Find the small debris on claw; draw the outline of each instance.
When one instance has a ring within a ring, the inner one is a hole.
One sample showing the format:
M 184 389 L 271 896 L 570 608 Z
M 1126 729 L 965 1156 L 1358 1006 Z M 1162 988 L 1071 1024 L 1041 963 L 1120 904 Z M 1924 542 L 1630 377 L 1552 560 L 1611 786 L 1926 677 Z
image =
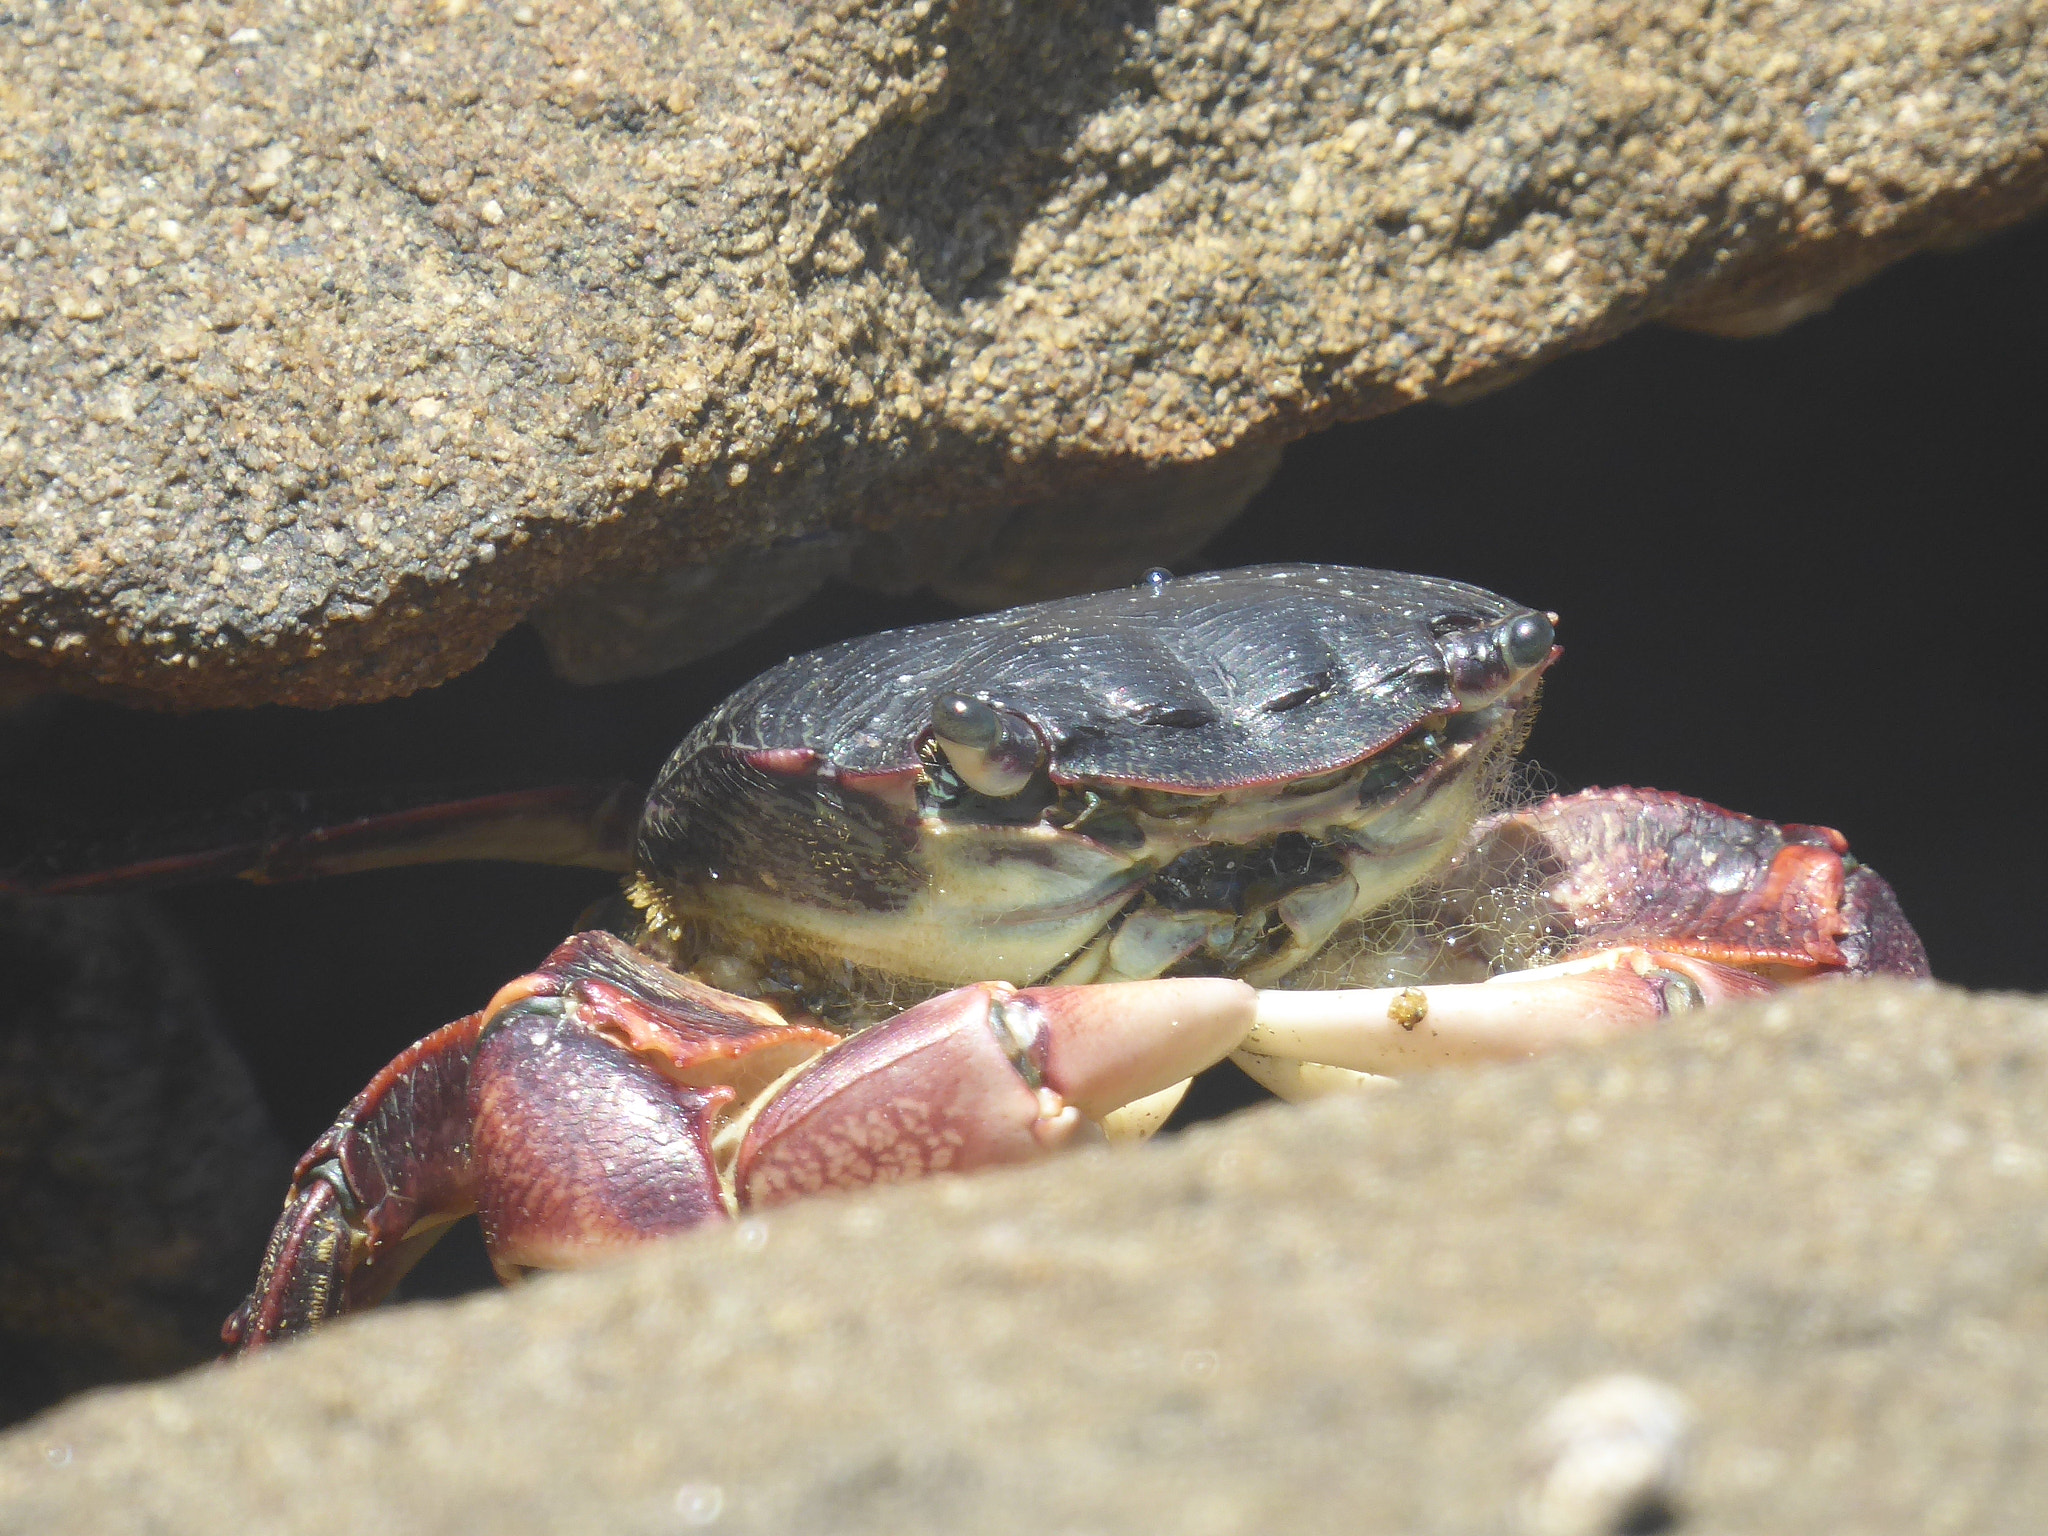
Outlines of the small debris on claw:
M 1429 1005 L 1426 993 L 1410 986 L 1399 991 L 1388 1004 L 1388 1019 L 1405 1030 L 1412 1030 L 1428 1016 Z

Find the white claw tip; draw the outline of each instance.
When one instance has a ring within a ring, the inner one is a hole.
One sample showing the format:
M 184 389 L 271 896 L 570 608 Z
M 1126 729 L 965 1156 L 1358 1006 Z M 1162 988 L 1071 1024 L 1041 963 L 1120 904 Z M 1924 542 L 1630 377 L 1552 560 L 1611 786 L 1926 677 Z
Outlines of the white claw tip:
M 1040 1112 L 1031 1127 L 1031 1135 L 1045 1151 L 1059 1150 L 1072 1145 L 1089 1124 L 1078 1109 L 1066 1103 L 1062 1097 L 1052 1089 L 1040 1087 L 1037 1091 Z

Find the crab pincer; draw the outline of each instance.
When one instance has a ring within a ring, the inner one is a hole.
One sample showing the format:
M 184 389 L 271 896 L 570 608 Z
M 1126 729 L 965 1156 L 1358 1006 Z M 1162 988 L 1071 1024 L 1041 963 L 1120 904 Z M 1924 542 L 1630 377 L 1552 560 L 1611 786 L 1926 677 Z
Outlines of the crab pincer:
M 1190 978 L 1163 982 L 1025 989 L 990 982 L 954 990 L 861 1034 L 816 1062 L 761 1109 L 740 1149 L 734 1182 L 741 1205 L 752 1209 L 823 1191 L 1018 1162 L 1070 1144 L 1126 1105 L 1169 1090 L 1227 1056 L 1251 1028 L 1256 994 L 1244 983 L 1222 978 Z
M 380 1300 L 452 1222 L 476 1213 L 495 1268 L 508 1280 L 532 1268 L 582 1268 L 646 1241 L 814 1193 L 1022 1162 L 1075 1143 L 1123 1104 L 1165 1090 L 1222 1059 L 1252 1027 L 1253 989 L 1224 977 L 1100 987 L 976 984 L 943 994 L 848 1039 L 675 975 L 606 933 L 582 933 L 560 945 L 540 970 L 505 987 L 489 1008 L 440 1029 L 392 1062 L 302 1159 L 253 1294 L 222 1331 L 229 1346 L 253 1348 Z
M 1276 1094 L 1297 1100 L 1378 1077 L 1473 1061 L 1517 1059 L 1565 1044 L 1585 1044 L 1712 1004 L 1762 997 L 1790 981 L 1883 974 L 1914 979 L 1929 974 L 1925 951 L 1883 878 L 1850 856 L 1845 838 L 1831 828 L 1770 823 L 1684 796 L 1625 787 L 1558 796 L 1477 824 L 1441 886 L 1450 922 L 1470 919 L 1458 903 L 1513 887 L 1542 915 L 1561 960 L 1500 970 L 1483 981 L 1260 993 L 1254 1027 L 1232 1060 Z

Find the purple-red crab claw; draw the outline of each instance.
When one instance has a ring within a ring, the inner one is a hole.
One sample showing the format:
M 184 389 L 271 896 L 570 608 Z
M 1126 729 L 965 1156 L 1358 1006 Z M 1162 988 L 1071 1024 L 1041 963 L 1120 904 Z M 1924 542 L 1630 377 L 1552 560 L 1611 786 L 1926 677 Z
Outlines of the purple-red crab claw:
M 645 1240 L 815 1193 L 1025 1161 L 1073 1142 L 1121 1106 L 1168 1088 L 1221 1059 L 1251 1030 L 1255 993 L 1242 982 L 1215 978 L 1021 989 L 997 982 L 957 988 L 848 1039 L 682 977 L 605 933 L 583 933 L 558 946 L 540 970 L 504 988 L 490 1006 L 431 1035 L 390 1063 L 301 1160 L 252 1296 L 223 1329 L 228 1344 L 250 1349 L 380 1299 L 447 1224 L 475 1212 L 499 1274 L 588 1265 Z
M 1927 973 L 1924 954 L 1883 881 L 1851 860 L 1839 835 L 1822 828 L 1772 825 L 1677 795 L 1619 789 L 1559 798 L 1479 824 L 1433 891 L 1453 931 L 1506 889 L 1563 956 L 1480 979 L 1315 991 L 1262 990 L 1221 977 L 1024 988 L 991 982 L 956 988 L 849 1038 L 690 979 L 605 933 L 577 934 L 478 1012 L 437 1031 L 392 1061 L 302 1158 L 252 1296 L 223 1329 L 229 1345 L 251 1349 L 379 1300 L 448 1223 L 475 1212 L 499 1274 L 588 1265 L 654 1238 L 811 1194 L 1020 1162 L 1100 1134 L 1142 1136 L 1164 1119 L 1187 1078 L 1228 1055 L 1287 1098 L 1459 1061 L 1511 1058 L 1652 1023 L 1675 1011 L 1759 994 L 1806 976 Z M 1468 974 L 1474 957 L 1454 954 L 1436 974 Z M 1465 928 L 1483 948 L 1492 931 Z
M 1261 992 L 1255 1028 L 1232 1060 L 1280 1097 L 1299 1098 L 1423 1068 L 1486 1059 L 1513 1059 L 1567 1043 L 1587 1043 L 1681 1011 L 1762 995 L 1788 983 L 1838 976 L 1928 976 L 1926 952 L 1884 879 L 1852 857 L 1840 832 L 1821 826 L 1770 823 L 1676 793 L 1624 788 L 1588 790 L 1487 819 L 1474 828 L 1436 891 L 1445 924 L 1465 926 L 1482 948 L 1493 939 L 1473 910 L 1507 893 L 1520 899 L 1519 923 L 1543 925 L 1552 962 L 1501 968 L 1484 981 L 1350 988 L 1333 992 Z

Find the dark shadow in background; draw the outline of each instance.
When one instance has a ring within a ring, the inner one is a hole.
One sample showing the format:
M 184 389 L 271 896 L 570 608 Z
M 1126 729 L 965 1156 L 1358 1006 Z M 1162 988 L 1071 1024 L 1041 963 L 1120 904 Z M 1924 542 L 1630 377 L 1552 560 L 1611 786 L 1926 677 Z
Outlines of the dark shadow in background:
M 1654 329 L 1556 364 L 1515 388 L 1459 408 L 1422 407 L 1301 442 L 1253 509 L 1209 551 L 1215 564 L 1313 558 L 1457 576 L 1560 611 L 1565 647 L 1529 751 L 1569 787 L 1630 782 L 1686 791 L 1772 818 L 1834 824 L 1896 885 L 1943 978 L 1970 986 L 2048 990 L 2041 720 L 2048 614 L 2031 545 L 2042 500 L 2038 455 L 2048 346 L 2048 224 L 2036 224 L 1960 257 L 1915 260 L 1777 339 L 1736 344 Z M 171 718 L 64 700 L 0 723 L 0 814 L 25 808 L 118 818 L 217 805 L 254 790 L 436 781 L 514 785 L 651 773 L 677 739 L 722 693 L 791 652 L 876 628 L 943 615 L 940 604 L 834 589 L 730 651 L 668 678 L 583 690 L 552 680 L 532 636 L 516 633 L 475 673 L 412 699 L 319 714 L 276 709 Z M 368 875 L 297 887 L 192 889 L 163 903 L 201 955 L 288 1143 L 303 1147 L 393 1052 L 535 963 L 607 881 L 587 873 L 476 866 Z M 423 1288 L 448 1291 L 484 1279 L 480 1247 L 469 1237 Z M 1206 1102 L 1231 1102 L 1227 1079 Z

